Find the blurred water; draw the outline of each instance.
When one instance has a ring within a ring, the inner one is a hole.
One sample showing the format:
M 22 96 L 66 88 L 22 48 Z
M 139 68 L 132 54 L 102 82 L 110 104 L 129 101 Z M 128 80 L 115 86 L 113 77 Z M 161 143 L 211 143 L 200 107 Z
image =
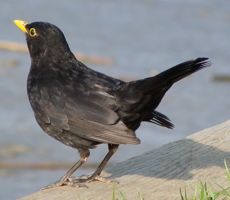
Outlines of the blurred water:
M 174 130 L 169 130 L 146 123 L 136 132 L 142 141 L 142 145 L 132 146 L 122 146 L 111 162 L 117 162 L 142 153 L 174 140 L 180 139 L 191 133 L 229 119 L 230 115 L 229 84 L 213 83 L 212 78 L 216 73 L 229 74 L 230 52 L 229 38 L 230 32 L 229 22 L 230 18 L 230 2 L 222 0 L 190 0 L 186 1 L 180 0 L 145 0 L 141 1 L 135 0 L 125 0 L 75 1 L 71 0 L 61 1 L 31 1 L 27 0 L 21 1 L 0 1 L 0 8 L 1 40 L 8 40 L 26 43 L 22 33 L 12 24 L 12 20 L 18 18 L 30 21 L 49 21 L 60 27 L 64 32 L 72 50 L 77 50 L 89 54 L 96 54 L 111 57 L 116 61 L 112 67 L 106 66 L 102 67 L 93 65 L 91 67 L 105 73 L 118 77 L 127 77 L 142 78 L 148 76 L 154 72 L 159 72 L 183 61 L 200 56 L 209 56 L 213 64 L 212 68 L 206 69 L 178 83 L 167 93 L 158 110 L 170 117 L 176 126 Z M 28 55 L 5 52 L 0 51 L 0 93 L 1 97 L 0 106 L 0 157 L 3 162 L 44 162 L 48 161 L 61 162 L 74 162 L 79 158 L 76 151 L 57 142 L 42 132 L 35 121 L 28 102 L 26 92 L 26 80 L 30 63 L 30 59 Z M 0 175 L 0 199 L 14 199 L 37 190 L 43 186 L 55 182 L 65 171 L 1 170 Z M 106 146 L 102 146 L 92 152 L 90 162 L 99 162 L 106 152 Z M 27 150 L 6 155 L 1 153 L 6 147 L 20 145 L 24 146 Z M 10 60 L 18 61 L 18 66 L 9 66 L 5 63 Z

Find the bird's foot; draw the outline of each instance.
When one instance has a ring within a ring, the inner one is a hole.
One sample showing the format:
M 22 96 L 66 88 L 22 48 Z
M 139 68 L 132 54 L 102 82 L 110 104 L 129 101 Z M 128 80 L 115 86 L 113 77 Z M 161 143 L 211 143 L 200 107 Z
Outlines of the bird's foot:
M 93 175 L 85 178 L 81 178 L 74 180 L 78 183 L 89 183 L 94 181 L 98 181 L 104 183 L 116 183 L 118 184 L 119 182 L 115 180 L 111 180 L 103 177 L 99 175 Z
M 107 179 L 101 176 L 97 175 L 98 176 L 93 175 L 88 177 L 84 176 L 80 178 L 72 177 L 65 179 L 61 179 L 61 180 L 57 182 L 46 186 L 41 189 L 42 190 L 50 189 L 53 188 L 63 186 L 79 187 L 83 187 L 88 188 L 88 186 L 86 184 L 94 181 L 98 181 L 104 183 L 114 183 L 119 184 L 119 182 L 115 180 L 113 180 Z
M 66 180 L 61 180 L 57 182 L 46 186 L 41 189 L 42 190 L 50 189 L 53 188 L 63 186 L 79 187 L 83 187 L 88 188 L 87 185 L 85 185 L 82 181 L 82 183 L 75 180 L 79 180 L 73 177 L 69 177 L 71 178 L 67 178 Z
M 91 181 L 98 181 L 104 183 L 114 183 L 118 184 L 120 183 L 116 180 L 114 180 L 108 179 L 98 175 L 99 176 L 97 176 Z

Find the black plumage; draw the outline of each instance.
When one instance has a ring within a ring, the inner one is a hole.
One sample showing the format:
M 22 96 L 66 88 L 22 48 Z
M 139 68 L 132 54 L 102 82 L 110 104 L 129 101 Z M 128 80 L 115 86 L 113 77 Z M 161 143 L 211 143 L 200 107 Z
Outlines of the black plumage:
M 155 76 L 139 80 L 128 82 L 116 79 L 95 71 L 89 68 L 75 58 L 71 52 L 64 36 L 60 29 L 49 23 L 42 22 L 26 23 L 18 20 L 16 23 L 26 34 L 27 43 L 31 58 L 31 66 L 28 78 L 27 87 L 29 99 L 37 121 L 43 130 L 51 136 L 63 143 L 79 150 L 81 158 L 62 178 L 56 185 L 63 185 L 73 182 L 87 182 L 97 179 L 103 169 L 110 158 L 115 152 L 120 144 L 139 144 L 140 140 L 136 136 L 135 131 L 143 121 L 147 121 L 169 128 L 174 128 L 168 117 L 155 110 L 161 101 L 165 93 L 174 83 L 187 76 L 209 65 L 207 58 L 199 58 L 182 63 Z M 70 177 L 87 159 L 90 153 L 89 149 L 93 148 L 102 143 L 108 144 L 109 151 L 104 159 L 92 176 L 85 179 L 77 179 L 73 181 Z

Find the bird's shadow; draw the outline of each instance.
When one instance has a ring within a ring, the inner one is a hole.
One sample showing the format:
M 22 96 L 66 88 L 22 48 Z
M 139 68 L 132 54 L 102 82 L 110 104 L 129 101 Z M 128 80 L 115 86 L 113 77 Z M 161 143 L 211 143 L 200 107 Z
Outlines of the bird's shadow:
M 170 144 L 165 145 L 160 148 L 147 153 L 140 156 L 135 157 L 121 163 L 119 163 L 115 166 L 107 169 L 106 172 L 110 173 L 112 178 L 117 178 L 121 177 L 125 175 L 139 175 L 149 177 L 153 177 L 167 179 L 181 179 L 185 180 L 189 179 L 193 176 L 191 171 L 195 169 L 206 168 L 213 166 L 224 168 L 224 159 L 230 160 L 230 152 L 226 152 L 212 146 L 199 143 L 194 141 L 190 139 L 183 139 Z

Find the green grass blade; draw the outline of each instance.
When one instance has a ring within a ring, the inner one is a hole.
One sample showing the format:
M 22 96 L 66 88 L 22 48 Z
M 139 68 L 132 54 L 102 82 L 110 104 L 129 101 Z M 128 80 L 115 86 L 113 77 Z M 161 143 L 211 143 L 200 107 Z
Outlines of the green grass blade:
M 230 184 L 230 169 L 228 167 L 226 160 L 224 160 L 224 162 L 226 173 L 227 179 Z
M 115 192 L 115 183 L 113 186 L 112 196 L 112 200 L 116 200 L 116 198 L 115 195 L 116 197 Z

